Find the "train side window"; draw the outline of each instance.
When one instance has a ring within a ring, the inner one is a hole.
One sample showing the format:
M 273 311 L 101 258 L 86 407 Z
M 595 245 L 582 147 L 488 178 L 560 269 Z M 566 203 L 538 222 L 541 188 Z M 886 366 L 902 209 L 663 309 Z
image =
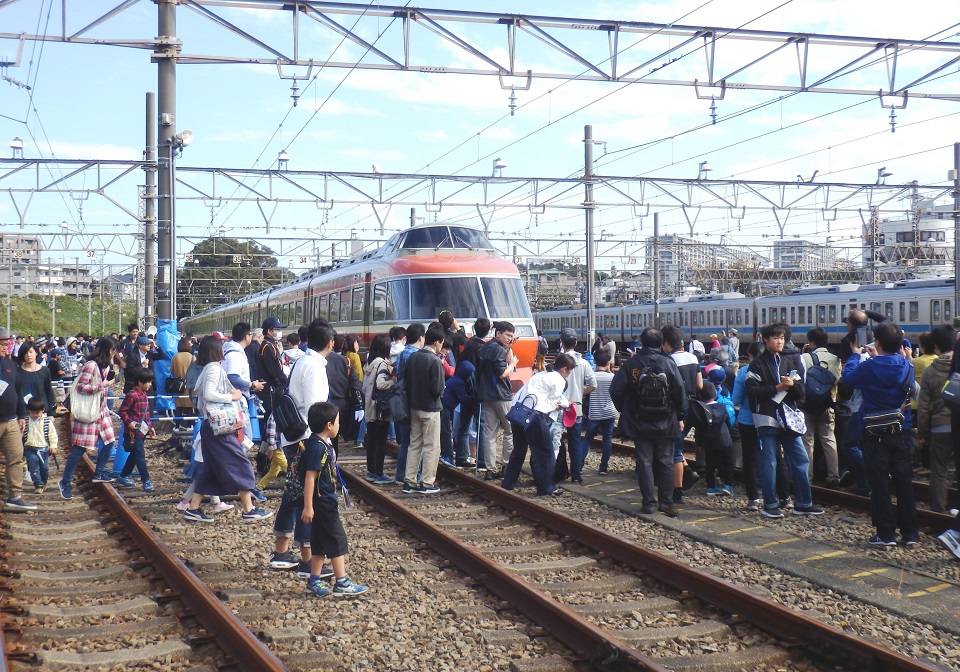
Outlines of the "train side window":
M 919 322 L 919 301 L 911 301 L 908 303 L 909 315 L 909 321 L 914 322 Z
M 796 324 L 796 307 L 791 307 L 790 310 L 790 323 L 792 324 Z
M 379 283 L 374 286 L 373 295 L 373 321 L 377 322 L 389 320 L 394 320 L 395 318 L 392 302 L 388 302 L 387 283 Z
M 345 322 L 350 320 L 351 306 L 352 306 L 351 297 L 351 290 L 345 290 L 340 292 L 340 302 L 339 321 Z
M 768 324 L 767 323 L 767 309 L 763 308 L 761 311 L 762 320 L 761 320 L 764 325 Z
M 906 320 L 906 303 L 901 301 L 899 304 L 899 322 L 903 324 Z
M 885 316 L 892 320 L 894 316 L 893 302 L 885 302 L 883 310 Z
M 828 307 L 829 321 L 830 324 L 835 324 L 837 321 L 837 305 L 831 305 Z
M 340 294 L 335 292 L 329 295 L 329 319 L 332 323 L 338 321 L 340 309 Z
M 870 310 L 871 310 L 878 313 L 882 311 L 882 306 L 880 302 L 871 302 L 870 305 Z
M 353 292 L 352 317 L 353 321 L 363 321 L 363 297 L 364 291 L 362 287 L 360 288 L 355 288 Z
M 941 322 L 941 300 L 931 300 L 931 325 L 939 325 Z
M 817 321 L 818 325 L 821 324 L 826 324 L 826 307 L 822 305 L 817 305 Z
M 848 307 L 845 305 L 841 305 L 840 308 L 840 314 L 841 322 L 845 322 L 846 320 Z
M 749 325 L 750 323 L 750 309 L 744 309 L 744 325 Z
M 811 306 L 807 306 L 807 320 L 806 320 L 808 324 L 813 324 L 813 307 Z
M 321 318 L 328 319 L 329 311 L 329 295 L 325 295 L 320 297 L 319 301 L 318 308 L 315 318 Z
M 945 299 L 943 305 L 944 323 L 948 324 L 952 322 L 951 311 L 951 302 L 949 299 Z

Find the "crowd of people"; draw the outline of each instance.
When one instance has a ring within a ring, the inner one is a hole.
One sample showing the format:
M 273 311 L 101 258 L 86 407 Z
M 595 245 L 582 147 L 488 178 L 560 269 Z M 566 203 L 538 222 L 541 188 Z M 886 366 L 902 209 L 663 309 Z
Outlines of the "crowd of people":
M 187 522 L 212 522 L 201 502 L 209 496 L 214 514 L 235 508 L 220 498 L 237 494 L 243 521 L 269 519 L 264 490 L 280 473 L 285 475 L 284 493 L 275 517 L 270 569 L 298 571 L 313 595 L 359 595 L 368 589 L 350 579 L 346 571 L 347 540 L 336 510 L 348 494 L 336 462 L 341 440 L 353 442 L 366 452 L 366 480 L 380 486 L 399 485 L 405 495 L 440 493 L 436 477 L 440 462 L 473 471 L 509 490 L 515 488 L 528 455 L 537 496 L 560 496 L 563 479 L 582 485 L 589 444 L 598 433 L 603 441 L 597 477 L 609 473 L 612 436 L 617 430 L 633 439 L 642 514 L 679 515 L 690 483 L 702 474 L 710 497 L 736 496 L 735 484 L 744 487 L 745 509 L 770 518 L 823 515 L 811 496 L 811 479 L 822 476 L 828 488 L 848 487 L 871 498 L 874 546 L 920 543 L 911 478 L 916 460 L 930 464 L 931 509 L 945 512 L 949 458 L 957 456 L 954 428 L 959 422 L 940 396 L 949 375 L 960 371 L 956 330 L 944 324 L 919 338 L 922 354 L 915 357 L 898 326 L 880 315 L 854 309 L 838 355 L 829 351 L 824 329 L 810 329 L 803 351 L 794 346 L 788 324 L 767 324 L 746 348 L 743 365 L 736 331 L 686 342 L 676 325 L 645 329 L 629 346 L 622 364 L 615 343 L 601 334 L 591 352 L 581 354 L 576 330 L 562 328 L 555 358 L 547 365 L 549 349 L 542 337 L 533 375 L 516 390 L 515 326 L 478 317 L 469 336 L 448 310 L 430 324 L 413 323 L 373 337 L 364 362 L 356 338 L 339 334 L 322 318 L 292 333 L 274 316 L 255 329 L 241 321 L 227 334 L 181 337 L 175 353 L 165 353 L 133 323 L 125 338 L 20 339 L 0 328 L 0 441 L 7 464 L 5 509 L 23 512 L 37 508 L 22 498 L 23 460 L 38 494 L 47 486 L 49 456 L 57 455 L 57 435 L 51 419 L 62 412 L 65 392 L 71 392 L 71 445 L 58 486 L 62 497 L 70 500 L 74 470 L 85 452 L 97 455 L 95 480 L 134 488 L 134 468 L 145 491 L 153 492 L 143 441 L 155 435 L 150 399 L 157 392 L 153 364 L 169 359 L 170 376 L 186 391 L 176 401 L 177 424 L 185 431 L 197 417 L 187 492 L 178 506 Z M 116 441 L 115 414 L 129 455 L 116 480 L 108 467 Z M 960 558 L 960 521 L 939 538 Z M 387 439 L 396 439 L 399 448 L 394 474 L 384 472 Z M 697 449 L 697 464 L 688 466 L 682 443 L 692 429 Z M 108 395 L 121 375 L 125 397 L 114 415 Z M 734 484 L 734 463 L 741 458 L 742 483 Z M 256 450 L 260 479 L 249 458 Z

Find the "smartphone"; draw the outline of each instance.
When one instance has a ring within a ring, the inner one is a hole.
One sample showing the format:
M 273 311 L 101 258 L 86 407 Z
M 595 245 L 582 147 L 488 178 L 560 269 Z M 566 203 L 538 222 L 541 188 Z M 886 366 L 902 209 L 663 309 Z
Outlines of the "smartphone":
M 863 347 L 868 344 L 869 334 L 869 329 L 865 326 L 857 328 L 857 343 L 858 347 Z

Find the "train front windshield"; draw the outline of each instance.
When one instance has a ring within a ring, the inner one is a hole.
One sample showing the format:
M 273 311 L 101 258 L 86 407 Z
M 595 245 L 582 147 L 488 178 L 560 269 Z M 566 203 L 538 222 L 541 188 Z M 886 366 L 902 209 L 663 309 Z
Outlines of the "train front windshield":
M 442 310 L 449 310 L 459 318 L 474 318 L 484 316 L 494 319 L 533 319 L 520 280 L 507 278 L 482 278 L 470 277 L 458 278 L 437 277 L 396 280 L 385 283 L 389 289 L 379 285 L 375 289 L 375 315 L 381 319 L 402 321 L 434 321 Z

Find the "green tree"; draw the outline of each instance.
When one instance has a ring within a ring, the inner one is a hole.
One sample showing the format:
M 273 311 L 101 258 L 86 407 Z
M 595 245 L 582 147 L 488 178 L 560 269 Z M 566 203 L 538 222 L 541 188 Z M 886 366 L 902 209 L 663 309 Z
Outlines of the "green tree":
M 186 255 L 184 264 L 177 272 L 179 318 L 199 313 L 214 307 L 232 302 L 291 279 L 293 274 L 278 266 L 278 261 L 271 249 L 253 240 L 240 240 L 232 238 L 213 237 L 200 242 Z

